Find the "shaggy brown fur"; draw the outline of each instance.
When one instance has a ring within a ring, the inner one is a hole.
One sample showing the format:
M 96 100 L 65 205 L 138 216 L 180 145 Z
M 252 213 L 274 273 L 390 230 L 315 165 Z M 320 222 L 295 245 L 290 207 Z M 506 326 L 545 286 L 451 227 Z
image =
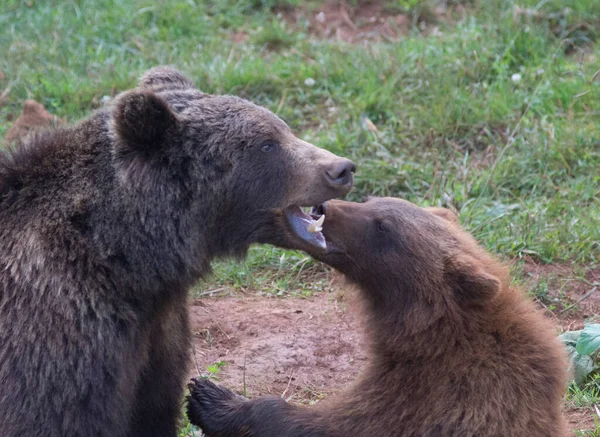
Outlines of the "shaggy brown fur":
M 21 145 L 26 142 L 29 137 L 36 132 L 48 127 L 62 123 L 62 121 L 47 111 L 43 105 L 33 100 L 25 100 L 22 114 L 19 116 L 8 130 L 4 138 L 5 145 Z
M 324 232 L 329 248 L 325 251 L 308 246 L 289 231 L 289 246 L 301 248 L 344 273 L 361 288 L 369 319 L 370 365 L 350 389 L 311 408 L 295 407 L 278 398 L 260 398 L 250 401 L 238 400 L 230 392 L 207 381 L 199 381 L 191 385 L 188 412 L 191 421 L 201 427 L 209 437 L 388 437 L 564 437 L 565 429 L 561 408 L 566 376 L 564 351 L 554 335 L 551 325 L 518 290 L 511 287 L 506 268 L 483 250 L 469 234 L 461 229 L 455 216 L 448 210 L 420 208 L 401 199 L 371 199 L 364 204 L 330 201 L 317 212 L 326 215 Z
M 170 68 L 156 68 L 145 74 L 138 88 L 118 96 L 113 103 L 74 126 L 37 135 L 21 147 L 0 157 L 0 434 L 4 437 L 150 436 L 175 437 L 190 344 L 186 299 L 186 289 L 210 271 L 209 260 L 224 256 L 244 256 L 250 243 L 273 241 L 275 219 L 287 206 L 315 204 L 350 190 L 354 164 L 296 138 L 284 122 L 265 109 L 233 96 L 214 96 L 200 93 L 185 76 Z

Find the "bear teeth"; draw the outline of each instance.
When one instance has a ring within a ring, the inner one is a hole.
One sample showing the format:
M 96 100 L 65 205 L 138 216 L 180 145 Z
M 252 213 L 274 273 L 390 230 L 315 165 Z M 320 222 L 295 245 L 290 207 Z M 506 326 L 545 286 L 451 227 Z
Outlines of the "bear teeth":
M 309 224 L 307 230 L 311 233 L 317 233 L 322 231 L 322 226 L 324 222 L 325 218 L 325 215 L 321 215 L 317 221 L 314 221 Z

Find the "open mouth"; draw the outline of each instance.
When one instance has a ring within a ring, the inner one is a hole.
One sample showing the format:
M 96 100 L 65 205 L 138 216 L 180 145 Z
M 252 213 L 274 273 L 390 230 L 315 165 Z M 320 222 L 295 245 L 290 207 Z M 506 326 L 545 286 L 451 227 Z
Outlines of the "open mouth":
M 324 249 L 328 248 L 325 238 L 321 232 L 323 224 L 326 216 L 321 212 L 319 207 L 313 207 L 310 213 L 303 212 L 299 206 L 292 206 L 285 209 L 285 215 L 293 231 L 298 238 L 309 244 Z

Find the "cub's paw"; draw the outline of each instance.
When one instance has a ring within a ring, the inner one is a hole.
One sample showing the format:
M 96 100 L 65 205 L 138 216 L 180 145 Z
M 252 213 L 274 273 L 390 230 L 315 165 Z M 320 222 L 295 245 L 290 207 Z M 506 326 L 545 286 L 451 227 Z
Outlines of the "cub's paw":
M 192 379 L 192 383 L 188 384 L 190 394 L 187 398 L 187 414 L 191 423 L 201 428 L 205 434 L 210 437 L 215 436 L 232 436 L 236 435 L 233 429 L 237 419 L 238 408 L 240 404 L 244 402 L 244 398 L 225 388 L 217 385 L 207 379 Z

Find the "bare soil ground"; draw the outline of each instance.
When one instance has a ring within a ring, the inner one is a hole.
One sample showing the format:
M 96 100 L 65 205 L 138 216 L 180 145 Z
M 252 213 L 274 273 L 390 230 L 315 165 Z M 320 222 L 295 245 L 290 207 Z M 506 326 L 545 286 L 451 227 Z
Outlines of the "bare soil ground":
M 385 40 L 395 40 L 410 29 L 412 19 L 408 16 L 403 14 L 392 14 L 384 12 L 380 4 L 364 4 L 354 7 L 350 7 L 344 3 L 331 2 L 325 4 L 314 10 L 303 10 L 299 9 L 284 11 L 284 15 L 287 21 L 293 24 L 299 24 L 307 22 L 309 31 L 312 35 L 324 39 L 334 39 L 340 41 L 354 43 L 362 41 Z
M 295 403 L 309 404 L 341 390 L 359 374 L 367 359 L 362 337 L 363 325 L 360 302 L 355 291 L 335 282 L 331 291 L 318 293 L 308 298 L 283 298 L 249 295 L 231 295 L 226 297 L 197 299 L 190 308 L 194 337 L 195 368 L 192 374 L 206 373 L 206 367 L 220 361 L 227 363 L 217 375 L 224 385 L 252 397 L 267 394 L 281 396 Z M 588 284 L 566 279 L 573 273 L 567 266 L 542 266 L 528 263 L 525 271 L 530 272 L 532 285 L 542 277 L 552 277 L 550 296 L 560 296 L 563 301 L 576 302 L 587 292 Z M 586 316 L 600 314 L 600 291 L 590 296 L 568 311 L 561 313 L 559 309 L 551 313 L 546 305 L 540 307 L 556 322 L 558 333 L 565 329 L 580 329 Z M 566 414 L 572 430 L 593 429 L 593 413 L 589 408 L 567 409 Z M 588 272 L 588 280 L 592 282 L 600 280 L 600 270 Z
M 433 9 L 424 9 L 418 12 L 409 14 L 385 7 L 384 2 L 372 1 L 363 1 L 353 6 L 343 1 L 330 1 L 313 8 L 286 8 L 279 12 L 291 26 L 306 26 L 309 33 L 318 38 L 335 40 L 350 43 L 357 43 L 375 41 L 397 41 L 411 29 L 415 23 L 422 33 L 427 34 L 440 32 L 436 24 L 442 21 L 449 22 L 453 13 L 462 13 L 464 9 L 461 5 L 449 9 L 441 7 Z
M 593 268 L 583 273 L 576 272 L 570 264 L 539 264 L 528 262 L 525 266 L 525 273 L 530 276 L 527 289 L 534 286 L 540 281 L 546 281 L 548 289 L 547 297 L 537 298 L 537 302 L 563 331 L 577 330 L 582 329 L 585 320 L 590 319 L 596 322 L 600 322 L 600 285 L 600 267 Z
M 245 390 L 248 396 L 266 395 L 283 395 L 297 402 L 309 402 L 339 390 L 356 377 L 366 360 L 366 356 L 361 344 L 361 322 L 359 306 L 355 299 L 331 292 L 323 292 L 308 298 L 278 298 L 261 296 L 213 298 L 196 301 L 191 308 L 191 317 L 195 341 L 196 373 L 205 371 L 207 365 L 220 361 L 228 363 L 218 375 L 227 386 L 241 393 Z

